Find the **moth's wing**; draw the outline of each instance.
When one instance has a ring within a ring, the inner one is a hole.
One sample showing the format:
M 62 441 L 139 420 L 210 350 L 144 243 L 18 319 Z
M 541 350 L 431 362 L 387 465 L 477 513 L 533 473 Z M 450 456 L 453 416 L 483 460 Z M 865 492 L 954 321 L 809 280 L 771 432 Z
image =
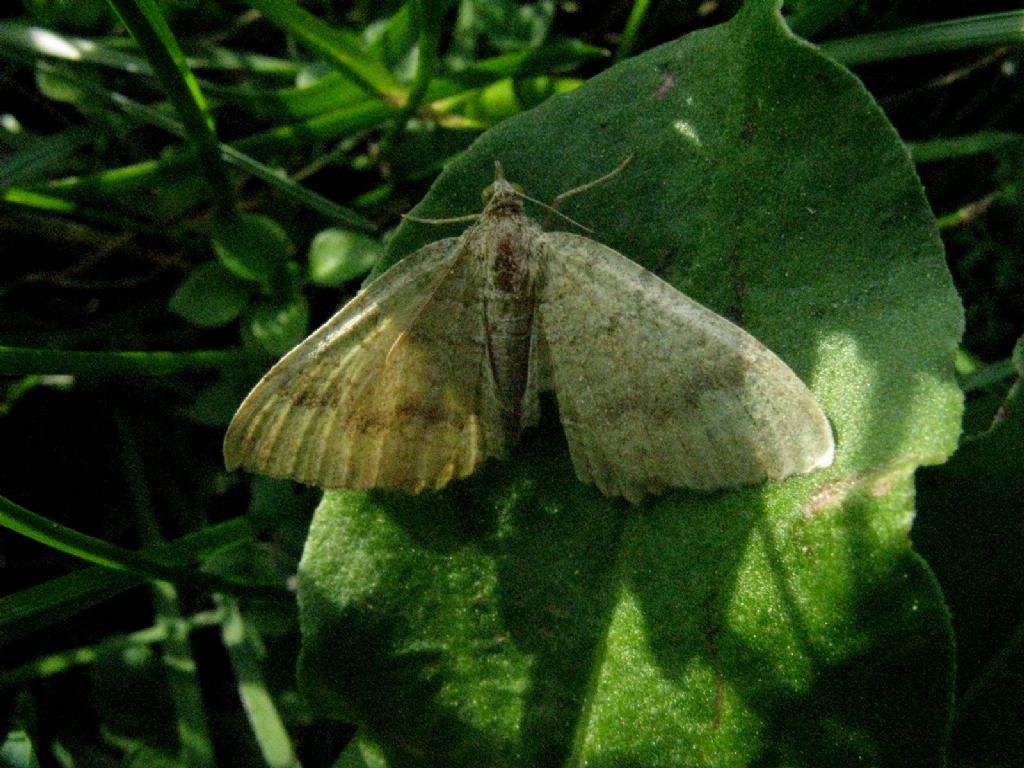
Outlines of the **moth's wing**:
M 325 324 L 278 362 L 248 395 L 230 425 L 224 443 L 225 464 L 328 488 L 400 488 L 412 492 L 444 486 L 451 478 L 467 476 L 486 457 L 501 454 L 505 447 L 493 384 L 484 346 L 484 321 L 478 264 L 456 238 L 431 243 L 398 263 L 362 291 Z
M 581 480 L 594 483 L 605 495 L 624 496 L 634 503 L 669 486 L 711 490 L 781 478 L 831 464 L 834 449 L 831 428 L 813 395 L 784 362 L 741 328 L 690 299 L 642 267 L 604 245 L 571 233 L 548 233 L 543 236 L 544 266 L 538 309 L 540 335 L 574 465 Z

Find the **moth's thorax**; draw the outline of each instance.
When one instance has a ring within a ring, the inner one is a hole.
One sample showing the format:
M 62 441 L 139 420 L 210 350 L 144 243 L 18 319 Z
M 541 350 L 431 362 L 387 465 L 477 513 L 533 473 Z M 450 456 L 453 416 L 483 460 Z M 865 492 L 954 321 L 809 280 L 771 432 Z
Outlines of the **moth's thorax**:
M 485 261 L 488 291 L 497 294 L 505 294 L 510 297 L 520 296 L 526 299 L 532 295 L 534 279 L 537 271 L 536 256 L 536 238 L 541 230 L 522 213 L 507 215 L 501 210 L 496 215 L 488 216 L 483 223 L 480 246 Z
M 517 295 L 529 290 L 535 268 L 530 257 L 534 239 L 539 229 L 526 215 L 522 199 L 516 192 L 513 186 L 502 178 L 497 178 L 489 191 L 485 208 L 474 228 L 474 247 L 484 262 L 488 291 Z

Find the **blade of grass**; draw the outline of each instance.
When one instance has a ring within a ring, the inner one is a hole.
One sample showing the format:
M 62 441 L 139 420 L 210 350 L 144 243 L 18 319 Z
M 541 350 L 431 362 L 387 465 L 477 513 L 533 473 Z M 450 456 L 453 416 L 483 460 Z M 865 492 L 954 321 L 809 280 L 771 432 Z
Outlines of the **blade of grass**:
M 380 101 L 369 101 L 332 111 L 298 123 L 276 127 L 235 142 L 232 146 L 241 152 L 256 154 L 308 149 L 311 142 L 336 141 L 369 129 L 377 128 L 395 115 L 395 108 Z M 172 173 L 195 160 L 191 153 L 178 152 L 156 160 L 148 160 L 80 177 L 70 177 L 49 183 L 42 191 L 31 193 L 73 207 L 73 203 L 57 197 L 57 193 L 74 196 L 96 193 L 110 196 L 126 194 L 158 184 L 162 174 Z
M 629 57 L 635 44 L 637 36 L 650 8 L 650 0 L 634 0 L 630 13 L 622 33 L 619 45 L 615 53 L 614 60 L 619 61 Z
M 219 156 L 226 161 L 245 170 L 290 197 L 325 216 L 346 226 L 365 232 L 376 232 L 374 224 L 360 215 L 333 202 L 295 182 L 282 172 L 261 163 L 252 157 L 229 145 L 217 141 Z M 135 101 L 119 93 L 106 90 L 87 80 L 68 78 L 67 74 L 51 68 L 46 68 L 52 76 L 71 80 L 78 88 L 88 91 L 99 98 L 110 102 L 127 115 L 143 123 L 158 126 L 181 138 L 187 137 L 184 125 L 165 113 Z
M 212 768 L 216 763 L 210 727 L 198 678 L 198 666 L 192 652 L 189 640 L 192 625 L 182 615 L 177 590 L 174 585 L 163 581 L 156 581 L 151 586 L 158 625 L 165 630 L 166 636 L 161 646 L 161 654 L 166 672 L 166 680 L 174 705 L 181 756 L 185 765 L 201 768 Z
M 250 112 L 254 117 L 264 121 L 289 123 L 323 114 L 343 107 L 378 100 L 366 95 L 365 91 L 344 74 L 332 71 L 312 82 L 293 87 L 270 89 L 254 87 L 250 84 L 226 85 L 215 83 L 204 83 L 204 91 L 221 102 Z
M 235 599 L 218 595 L 217 600 L 223 614 L 222 629 L 222 642 L 227 651 L 237 683 L 239 695 L 255 738 L 267 766 L 278 768 L 299 768 L 301 764 L 295 752 L 293 744 L 271 694 L 267 687 L 261 670 L 259 641 L 254 627 L 243 616 Z
M 143 52 L 164 88 L 170 101 L 182 119 L 189 140 L 197 153 L 202 171 L 210 187 L 212 199 L 219 212 L 230 215 L 234 212 L 235 194 L 228 172 L 220 156 L 213 117 L 179 46 L 157 5 L 151 0 L 108 0 Z
M 96 566 L 70 573 L 0 598 L 0 647 L 33 633 L 63 622 L 88 609 L 144 583 L 145 579 L 135 574 L 113 571 Z
M 0 598 L 0 647 L 32 633 L 61 622 L 89 608 L 146 582 L 145 578 L 137 574 L 111 570 L 98 566 L 91 566 Z M 204 528 L 175 540 L 143 551 L 148 556 L 184 565 L 200 562 L 209 557 L 252 540 L 256 533 L 249 519 L 238 518 Z
M 157 625 L 165 630 L 166 638 L 161 647 L 167 683 L 175 708 L 181 753 L 186 765 L 203 767 L 216 765 L 210 729 L 197 676 L 197 664 L 189 644 L 190 625 L 183 616 L 177 591 L 173 584 L 158 580 L 151 585 Z M 138 438 L 130 422 L 119 409 L 114 409 L 114 418 L 124 477 L 142 541 L 146 546 L 159 546 L 163 540 L 156 517 Z
M 510 77 L 519 78 L 546 75 L 553 71 L 566 71 L 585 63 L 607 58 L 609 53 L 606 49 L 584 43 L 577 40 L 561 40 L 524 50 L 478 60 L 459 70 L 453 77 L 459 81 L 465 83 L 475 76 L 482 79 L 473 85 L 486 85 L 497 78 Z
M 360 231 L 375 232 L 377 227 L 372 222 L 295 182 L 282 172 L 265 165 L 230 145 L 217 142 L 220 158 L 243 169 L 276 189 L 328 218 Z M 116 93 L 111 93 L 109 98 L 127 114 L 138 117 L 149 123 L 157 125 L 179 136 L 184 134 L 184 126 L 163 113 Z
M 161 623 L 126 635 L 111 635 L 92 645 L 83 646 L 40 657 L 19 666 L 0 672 L 0 689 L 16 686 L 62 674 L 74 668 L 92 664 L 105 655 L 132 647 L 148 646 L 165 641 L 168 635 L 168 628 Z M 190 630 L 205 628 L 220 624 L 222 612 L 218 609 L 200 612 L 184 618 Z
M 440 68 L 439 58 L 444 15 L 447 5 L 440 0 L 415 0 L 413 7 L 418 33 L 418 52 L 415 75 L 408 99 L 398 123 L 401 128 L 407 118 L 416 112 L 428 92 L 430 85 Z
M 151 74 L 152 70 L 148 62 L 143 58 L 91 39 L 65 35 L 53 30 L 4 21 L 0 23 L 0 57 L 31 64 L 39 57 L 104 66 L 136 74 Z
M 10 187 L 0 191 L 0 202 L 16 207 L 42 213 L 66 215 L 85 221 L 108 226 L 119 231 L 126 230 L 156 236 L 167 235 L 166 231 L 150 222 L 141 221 L 122 212 L 113 213 L 93 205 L 84 204 L 72 199 L 35 188 L 19 187 Z
M 787 18 L 787 23 L 794 32 L 802 37 L 811 37 L 819 30 L 848 12 L 850 8 L 857 4 L 858 0 L 831 0 L 824 2 L 811 0 L 810 2 L 800 2 Z M 787 13 L 790 7 L 787 3 Z
M 1011 132 L 986 131 L 966 136 L 910 143 L 907 145 L 915 163 L 925 163 L 966 157 L 993 152 L 1024 143 L 1024 134 Z
M 968 373 L 960 375 L 961 387 L 965 393 L 970 393 L 985 390 L 992 386 L 1011 379 L 1015 374 L 1011 358 L 1006 359 L 989 364 L 979 365 Z
M 820 47 L 830 56 L 848 66 L 894 59 L 982 47 L 1020 44 L 1024 39 L 1024 11 L 1005 12 L 920 25 L 897 30 L 862 35 L 823 42 Z
M 1006 185 L 1001 188 L 992 191 L 962 206 L 953 212 L 936 216 L 936 224 L 941 229 L 946 229 L 968 225 L 986 212 L 992 204 L 1002 197 L 1015 195 L 1017 189 L 1015 185 Z
M 80 376 L 164 376 L 247 365 L 247 356 L 240 350 L 201 350 L 182 352 L 151 351 L 76 351 L 0 346 L 0 375 L 13 376 L 36 374 L 66 374 Z
M 386 154 L 388 147 L 404 129 L 409 118 L 415 115 L 429 90 L 431 84 L 439 69 L 439 52 L 445 3 L 434 0 L 413 0 L 414 19 L 418 32 L 418 55 L 416 59 L 416 70 L 412 87 L 405 104 L 382 143 Z
M 386 66 L 393 68 L 397 66 L 408 56 L 417 40 L 417 32 L 415 28 L 413 3 L 407 2 L 402 4 L 390 17 L 375 24 L 366 48 L 369 53 Z
M 93 126 L 80 125 L 53 134 L 32 138 L 25 144 L 0 161 L 0 189 L 19 184 L 28 184 L 38 180 L 54 167 L 62 164 L 80 150 L 96 141 L 96 131 Z
M 247 584 L 196 571 L 189 571 L 170 565 L 143 552 L 128 550 L 69 528 L 24 508 L 4 496 L 0 496 L 0 525 L 35 541 L 81 559 L 113 570 L 131 573 L 150 579 L 167 581 L 207 591 L 220 591 L 249 596 L 276 599 L 288 598 L 288 592 L 282 587 Z
M 38 57 L 83 63 L 113 69 L 136 76 L 141 74 L 152 75 L 153 70 L 145 59 L 108 43 L 104 40 L 65 35 L 59 31 L 4 21 L 0 21 L 0 57 L 31 63 Z M 294 79 L 303 69 L 302 63 L 256 53 L 242 52 L 221 48 L 208 48 L 201 53 L 188 55 L 185 60 L 190 69 L 194 69 L 240 72 L 286 80 Z
M 389 70 L 366 51 L 357 37 L 343 30 L 336 29 L 292 2 L 285 0 L 250 0 L 249 4 L 265 15 L 267 19 L 287 32 L 313 51 L 323 56 L 336 67 L 364 85 L 370 92 L 382 97 L 393 105 L 399 105 L 405 101 L 405 88 L 400 85 Z

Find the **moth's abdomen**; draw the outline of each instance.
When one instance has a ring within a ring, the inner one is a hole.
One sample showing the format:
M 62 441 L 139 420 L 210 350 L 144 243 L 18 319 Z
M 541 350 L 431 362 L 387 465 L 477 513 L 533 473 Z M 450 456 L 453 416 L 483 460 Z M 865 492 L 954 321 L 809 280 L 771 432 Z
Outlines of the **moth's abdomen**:
M 496 388 L 499 395 L 507 439 L 513 442 L 521 430 L 530 363 L 529 359 L 534 320 L 537 259 L 535 240 L 536 226 L 521 216 L 498 217 L 493 220 L 485 241 L 487 271 L 484 292 L 485 324 L 487 335 L 487 352 Z

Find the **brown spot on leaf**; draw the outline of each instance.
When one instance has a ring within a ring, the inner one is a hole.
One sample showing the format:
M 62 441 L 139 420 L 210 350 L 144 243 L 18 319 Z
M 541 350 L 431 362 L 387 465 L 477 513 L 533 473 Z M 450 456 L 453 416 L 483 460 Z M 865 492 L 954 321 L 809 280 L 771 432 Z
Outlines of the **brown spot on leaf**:
M 653 94 L 656 99 L 663 100 L 675 89 L 676 83 L 675 79 L 670 71 L 663 70 L 661 74 L 661 79 Z

